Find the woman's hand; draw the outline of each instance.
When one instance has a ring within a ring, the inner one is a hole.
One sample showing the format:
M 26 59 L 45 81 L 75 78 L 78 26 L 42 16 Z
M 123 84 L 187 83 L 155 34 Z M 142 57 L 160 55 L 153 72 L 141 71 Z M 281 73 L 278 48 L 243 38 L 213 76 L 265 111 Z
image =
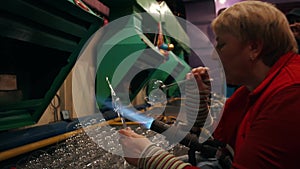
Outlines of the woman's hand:
M 119 141 L 122 146 L 123 152 L 124 152 L 125 160 L 130 164 L 136 166 L 138 165 L 138 161 L 140 157 L 141 158 L 142 153 L 149 145 L 153 144 L 151 141 L 144 136 L 138 134 L 134 132 L 131 128 L 127 127 L 128 128 L 119 130 L 120 135 L 120 139 Z
M 211 89 L 210 83 L 210 79 L 208 74 L 208 70 L 210 70 L 206 67 L 196 67 L 198 68 L 193 68 L 191 72 L 186 75 L 186 78 L 189 79 L 195 78 L 196 82 L 197 82 L 199 91 L 202 92 L 207 92 L 209 93 Z

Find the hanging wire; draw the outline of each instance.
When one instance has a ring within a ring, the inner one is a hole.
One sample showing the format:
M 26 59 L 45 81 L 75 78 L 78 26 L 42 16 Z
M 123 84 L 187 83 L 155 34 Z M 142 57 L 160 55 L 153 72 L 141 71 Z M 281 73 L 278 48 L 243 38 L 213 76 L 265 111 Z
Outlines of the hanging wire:
M 58 121 L 58 111 L 57 111 L 60 106 L 61 102 L 60 96 L 57 94 L 55 94 L 55 96 L 51 102 L 50 104 L 52 108 L 54 117 L 54 122 Z M 57 99 L 57 105 L 56 102 L 56 97 Z
M 157 44 L 157 42 L 158 30 L 157 31 L 155 34 L 154 38 L 154 42 L 153 43 L 155 47 Z

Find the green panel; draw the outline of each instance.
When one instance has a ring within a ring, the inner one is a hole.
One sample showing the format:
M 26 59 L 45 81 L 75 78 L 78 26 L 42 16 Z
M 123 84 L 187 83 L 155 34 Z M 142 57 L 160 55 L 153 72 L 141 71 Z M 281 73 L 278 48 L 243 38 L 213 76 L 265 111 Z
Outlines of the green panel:
M 41 42 L 45 42 L 41 45 L 48 47 L 55 48 L 57 49 L 71 52 L 77 45 L 77 43 L 72 40 L 65 39 L 59 36 L 54 35 L 50 33 L 39 30 L 30 26 L 25 25 L 18 23 L 18 22 L 1 18 L 0 20 L 1 22 L 0 35 L 4 37 L 15 39 L 17 39 L 21 41 L 26 41 L 30 40 L 31 43 L 39 44 Z M 36 36 L 31 36 L 34 34 Z
M 1 106 L 0 111 L 0 115 L 4 114 L 8 114 L 6 113 L 11 112 L 12 115 L 15 109 L 19 114 L 19 112 L 17 111 L 22 110 L 20 111 L 25 110 L 34 110 L 38 107 L 42 105 L 44 101 L 43 99 L 33 99 L 31 100 L 25 100 L 17 103 L 5 105 L 6 106 L 2 105 Z
M 22 98 L 14 103 L 10 103 L 4 105 L 0 103 L 0 130 L 7 130 L 33 124 L 39 121 L 40 118 L 54 97 L 73 67 L 82 48 L 91 35 L 103 25 L 103 19 L 91 13 L 86 12 L 74 4 L 73 1 L 65 0 L 56 1 L 50 0 L 14 0 L 5 2 L 0 8 L 0 42 L 1 46 L 0 55 L 1 59 L 0 68 L 0 74 L 15 74 L 17 78 L 17 90 L 22 92 Z M 0 100 L 6 99 L 2 97 Z
M 99 66 L 97 73 L 96 88 L 97 98 L 100 109 L 104 107 L 106 103 L 105 102 L 110 96 L 110 90 L 106 82 L 105 78 L 107 77 L 110 79 L 114 78 L 113 87 L 122 90 L 122 84 L 128 83 L 126 77 L 129 76 L 139 71 L 143 71 L 143 67 L 148 67 L 153 69 L 147 76 L 142 79 L 142 81 L 134 82 L 140 84 L 133 89 L 131 98 L 135 98 L 134 97 L 145 84 L 149 79 L 158 79 L 164 81 L 168 79 L 170 75 L 173 76 L 175 81 L 182 80 L 185 78 L 186 73 L 190 71 L 190 66 L 171 52 L 168 60 L 156 50 L 153 44 L 150 44 L 150 41 L 143 41 L 139 40 L 147 37 L 140 35 L 142 36 L 135 36 L 124 40 L 114 45 L 112 44 L 106 44 L 114 46 L 107 53 Z M 121 100 L 126 100 L 126 95 L 123 96 L 124 93 L 117 93 Z M 168 94 L 172 95 L 177 92 L 175 88 L 174 90 L 170 90 Z M 122 71 L 116 69 L 121 65 L 127 65 L 120 70 Z M 151 47 L 149 52 L 149 48 L 146 49 L 146 47 Z M 133 53 L 136 54 L 129 55 Z
M 62 31 L 63 32 L 67 32 L 73 35 L 77 36 L 79 35 L 83 37 L 86 33 L 87 32 L 87 28 L 80 26 L 82 25 L 75 24 L 75 23 L 59 16 L 61 16 L 65 15 L 61 11 L 54 9 L 50 9 L 49 5 L 43 5 L 43 3 L 40 3 L 32 1 L 28 1 L 28 2 L 20 0 L 15 0 L 13 1 L 7 1 L 5 6 L 0 6 L 1 10 L 9 12 L 14 15 L 20 15 L 25 18 L 32 21 L 33 22 L 37 22 L 42 25 L 51 28 Z M 56 11 L 53 14 L 52 11 Z
M 20 110 L 18 111 L 10 111 L 5 115 L 1 114 L 0 122 L 1 126 L 1 130 L 6 130 L 14 128 L 17 128 L 29 125 L 31 125 L 35 124 L 35 122 L 32 118 L 31 114 L 26 110 Z
M 141 81 L 130 82 L 132 83 L 136 83 L 134 89 L 132 89 L 130 98 L 133 99 L 136 95 L 144 86 L 148 80 L 153 79 L 158 79 L 164 82 L 170 77 L 170 75 L 174 77 L 174 80 L 179 81 L 185 78 L 186 73 L 190 71 L 190 66 L 185 62 L 177 58 L 177 56 L 171 53 L 168 60 L 164 60 L 164 56 L 160 55 L 153 47 L 153 51 L 147 55 L 142 52 L 137 52 L 137 55 L 135 55 L 129 59 L 127 57 L 126 59 L 126 63 L 121 63 L 126 58 L 122 58 L 122 56 L 126 56 L 134 52 L 143 50 L 143 45 L 141 44 L 139 49 L 139 45 L 130 45 L 132 44 L 122 45 L 118 44 L 112 48 L 112 49 L 106 57 L 104 61 L 102 61 L 97 73 L 96 90 L 97 99 L 100 109 L 108 105 L 104 102 L 109 101 L 110 95 L 110 90 L 105 80 L 105 77 L 112 78 L 116 79 L 112 85 L 118 91 L 122 91 L 123 84 L 128 82 L 126 79 L 127 76 L 131 76 L 138 71 L 143 71 L 143 67 L 151 67 L 154 69 L 148 73 L 150 74 L 145 74 L 145 76 L 139 79 Z M 124 89 L 125 93 L 117 93 L 121 100 L 122 101 L 127 100 L 128 95 L 127 97 L 126 93 L 128 89 Z M 168 91 L 168 95 L 172 96 L 178 94 L 178 88 L 175 88 Z M 115 71 L 120 64 L 124 64 L 128 67 L 122 71 Z M 148 61 L 142 60 L 146 58 Z M 121 52 L 123 55 L 119 56 Z M 128 104 L 128 102 L 124 103 L 124 104 Z M 144 66 L 139 65 L 144 64 Z
M 128 3 L 121 9 L 119 4 L 115 1 L 104 1 L 104 3 L 111 7 L 111 11 L 113 12 L 119 11 L 118 15 L 115 13 L 112 18 L 117 20 L 117 16 L 120 17 L 130 14 L 136 14 L 133 18 L 128 21 L 127 25 L 124 25 L 124 29 L 119 32 L 115 32 L 115 36 L 113 36 L 105 43 L 103 48 L 96 50 L 106 53 L 97 70 L 96 89 L 97 102 L 100 109 L 110 105 L 105 105 L 110 103 L 110 91 L 105 78 L 107 77 L 111 80 L 113 77 L 113 82 L 112 84 L 113 88 L 117 89 L 117 94 L 122 100 L 128 100 L 127 94 L 129 89 L 126 89 L 126 83 L 134 84 L 130 92 L 130 99 L 136 98 L 137 93 L 142 89 L 149 79 L 158 79 L 166 82 L 170 77 L 170 73 L 174 77 L 176 81 L 185 79 L 186 73 L 190 71 L 190 66 L 185 61 L 181 59 L 172 52 L 170 52 L 168 61 L 155 47 L 152 39 L 149 39 L 142 33 L 141 28 L 146 25 L 141 25 L 143 15 L 139 15 L 140 12 L 148 12 L 150 17 L 154 18 L 153 25 L 158 17 L 149 12 L 151 4 L 159 4 L 154 0 L 147 1 L 131 0 L 127 0 Z M 179 24 L 176 18 L 173 16 L 167 23 L 166 27 L 171 26 L 178 26 L 173 28 L 168 32 L 168 36 L 180 37 L 176 39 L 180 45 L 184 47 L 187 52 L 190 50 L 187 48 L 188 40 L 186 33 Z M 127 77 L 133 77 L 138 71 L 142 72 L 141 77 L 135 78 L 136 81 L 127 82 L 130 78 Z M 137 35 L 120 41 L 117 41 L 123 38 L 117 35 L 122 34 L 134 34 Z M 176 94 L 177 90 L 176 88 L 168 91 L 170 95 Z M 168 9 L 164 15 L 172 15 L 171 11 Z M 118 70 L 121 65 L 125 65 L 127 66 L 122 68 L 122 71 Z M 109 52 L 105 50 L 109 48 Z M 148 68 L 146 70 L 142 68 Z M 130 11 L 133 13 L 128 13 Z M 123 104 L 128 104 L 127 102 Z
M 127 56 L 137 51 L 143 51 L 147 46 L 143 43 L 138 35 L 125 39 L 119 43 L 118 43 L 112 47 L 110 51 L 107 53 L 99 66 L 97 73 L 96 84 L 96 93 L 100 109 L 103 105 L 104 107 L 103 103 L 110 95 L 110 90 L 105 79 L 107 77 L 111 80 L 112 76 L 116 76 L 117 81 L 116 82 L 112 84 L 114 88 L 119 84 L 122 79 L 128 72 L 130 68 L 135 63 L 138 58 L 138 55 L 134 55 L 136 56 L 130 58 L 126 58 L 127 64 L 126 64 L 128 69 L 117 73 L 115 73 L 115 71 L 119 65 L 125 58 Z M 104 47 L 106 47 L 105 44 Z M 106 44 L 109 45 L 111 44 Z

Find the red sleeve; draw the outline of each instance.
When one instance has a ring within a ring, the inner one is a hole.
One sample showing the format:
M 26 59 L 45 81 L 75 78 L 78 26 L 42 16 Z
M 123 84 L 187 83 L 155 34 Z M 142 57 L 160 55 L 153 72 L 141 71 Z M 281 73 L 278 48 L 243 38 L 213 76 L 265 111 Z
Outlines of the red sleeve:
M 259 112 L 251 124 L 248 133 L 245 137 L 245 141 L 240 147 L 239 152 L 235 154 L 233 168 L 246 169 L 250 169 L 265 168 L 263 169 L 279 168 L 284 169 L 299 168 L 299 157 L 300 147 L 299 143 L 300 137 L 300 109 L 299 111 L 300 103 L 300 86 L 294 86 L 285 89 L 273 96 Z

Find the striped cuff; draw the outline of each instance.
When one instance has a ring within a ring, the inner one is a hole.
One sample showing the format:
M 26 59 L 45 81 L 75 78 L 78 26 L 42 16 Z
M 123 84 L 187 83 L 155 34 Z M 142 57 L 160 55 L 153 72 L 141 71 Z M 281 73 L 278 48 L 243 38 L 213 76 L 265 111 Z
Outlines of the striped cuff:
M 187 166 L 188 166 L 192 165 L 188 163 L 184 163 L 183 161 L 179 160 L 173 155 L 159 147 L 158 147 L 153 144 L 146 148 L 142 155 L 142 159 L 141 157 L 138 162 L 138 167 L 141 169 L 182 169 Z

